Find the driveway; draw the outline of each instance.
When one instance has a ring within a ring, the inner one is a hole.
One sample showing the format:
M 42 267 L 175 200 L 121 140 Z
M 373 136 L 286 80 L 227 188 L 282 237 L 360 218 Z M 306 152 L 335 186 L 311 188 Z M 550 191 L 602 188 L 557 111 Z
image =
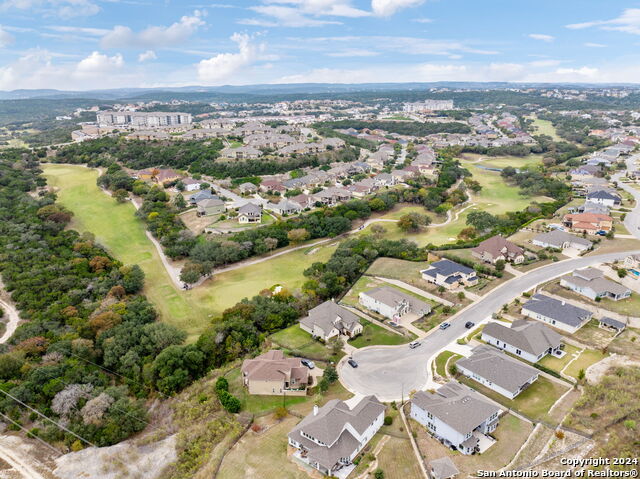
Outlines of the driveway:
M 365 395 L 374 394 L 384 401 L 396 401 L 408 396 L 409 391 L 424 389 L 430 380 L 428 364 L 431 357 L 452 342 L 468 333 L 464 325 L 467 321 L 472 321 L 476 324 L 490 316 L 523 292 L 551 279 L 568 273 L 576 269 L 621 259 L 630 254 L 639 254 L 640 250 L 635 251 L 611 253 L 589 257 L 569 259 L 538 268 L 504 283 L 477 301 L 459 312 L 450 319 L 451 326 L 447 330 L 434 329 L 422 341 L 422 346 L 411 350 L 408 345 L 394 346 L 374 346 L 361 349 L 353 353 L 353 358 L 358 362 L 359 368 L 352 368 L 344 362 L 340 364 L 340 379 L 344 386 L 352 392 Z

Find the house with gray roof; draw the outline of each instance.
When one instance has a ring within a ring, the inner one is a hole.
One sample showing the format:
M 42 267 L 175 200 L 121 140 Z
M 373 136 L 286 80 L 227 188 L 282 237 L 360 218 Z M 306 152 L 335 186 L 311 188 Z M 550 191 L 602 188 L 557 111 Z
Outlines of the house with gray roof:
M 241 224 L 260 223 L 262 219 L 262 207 L 258 205 L 249 202 L 242 206 L 238 210 L 238 222 Z
M 551 231 L 537 235 L 532 239 L 532 244 L 545 248 L 553 248 L 563 250 L 569 248 L 585 251 L 591 249 L 593 243 L 587 239 L 556 229 Z
M 621 332 L 626 328 L 626 324 L 624 322 L 608 317 L 603 317 L 599 319 L 599 325 L 601 328 L 613 330 L 617 333 Z
M 471 356 L 459 359 L 456 363 L 457 370 L 464 375 L 497 392 L 508 399 L 513 399 L 539 378 L 539 370 L 524 363 L 510 357 L 505 353 L 486 345 L 481 345 L 473 348 Z
M 443 456 L 443 457 L 433 460 L 429 464 L 430 471 L 432 479 L 450 479 L 454 477 L 459 474 L 459 471 L 451 459 L 447 456 Z
M 301 328 L 315 337 L 326 341 L 338 335 L 343 335 L 352 338 L 362 333 L 363 328 L 359 316 L 331 300 L 320 304 L 309 311 L 307 316 L 302 318 L 299 323 Z
M 223 201 L 216 197 L 217 198 L 204 199 L 197 202 L 197 214 L 200 216 L 210 216 L 222 214 L 224 213 L 226 209 Z
M 478 278 L 474 269 L 462 265 L 448 259 L 432 262 L 429 268 L 421 271 L 422 278 L 429 282 L 442 286 L 448 289 L 452 289 L 464 286 L 472 286 L 478 283 Z
M 286 199 L 282 199 L 277 203 L 268 203 L 265 207 L 265 209 L 272 211 L 282 216 L 293 215 L 298 214 L 302 211 L 303 207 L 298 203 L 294 201 Z
M 562 347 L 562 336 L 558 333 L 539 322 L 523 320 L 515 320 L 510 326 L 497 322 L 490 322 L 482 330 L 482 340 L 491 345 L 534 363 L 540 360 L 548 354 L 560 354 Z
M 590 320 L 592 316 L 591 312 L 585 309 L 577 307 L 564 301 L 538 293 L 523 305 L 521 309 L 521 314 L 536 320 L 544 322 L 556 328 L 570 333 L 574 333 Z
M 196 205 L 199 201 L 207 199 L 219 199 L 219 197 L 213 193 L 210 189 L 206 189 L 201 191 L 200 191 L 190 196 L 189 197 L 189 203 L 192 205 Z
M 313 412 L 304 418 L 288 435 L 288 444 L 295 449 L 294 458 L 315 469 L 324 475 L 346 477 L 355 467 L 353 461 L 360 452 L 373 437 L 383 424 L 386 407 L 374 395 L 364 397 L 357 403 L 353 405 L 337 399 L 332 400 L 320 408 L 314 406 Z
M 417 391 L 411 400 L 411 406 L 410 417 L 422 425 L 437 439 L 445 445 L 454 448 L 463 454 L 468 455 L 486 450 L 494 441 L 486 435 L 495 430 L 499 422 L 500 408 L 472 389 L 459 383 L 452 381 L 440 387 L 434 392 Z
M 621 197 L 618 195 L 608 191 L 604 190 L 597 190 L 587 194 L 587 201 L 591 202 L 604 205 L 608 207 L 619 206 L 621 203 Z
M 630 297 L 632 293 L 630 289 L 616 282 L 606 278 L 603 272 L 595 268 L 586 268 L 576 270 L 570 275 L 563 276 L 560 281 L 560 285 L 577 293 L 587 297 L 593 300 L 597 298 L 608 298 L 616 301 Z
M 359 303 L 368 309 L 378 313 L 392 320 L 396 320 L 409 313 L 413 313 L 419 317 L 429 314 L 431 310 L 430 304 L 390 286 L 383 286 L 359 293 Z

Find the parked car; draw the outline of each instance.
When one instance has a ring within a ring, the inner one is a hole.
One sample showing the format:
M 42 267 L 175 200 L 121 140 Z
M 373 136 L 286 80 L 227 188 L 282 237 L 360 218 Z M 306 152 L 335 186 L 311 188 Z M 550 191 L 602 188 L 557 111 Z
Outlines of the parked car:
M 607 234 L 607 232 L 603 230 L 600 230 L 596 232 L 596 235 L 602 236 L 606 236 Z
M 451 326 L 452 325 L 448 322 L 444 322 L 440 324 L 439 328 L 442 330 L 444 330 Z
M 388 325 L 392 327 L 396 328 L 400 325 L 396 322 L 394 321 L 390 321 L 389 320 Z
M 315 363 L 311 360 L 307 359 L 303 359 L 302 358 L 301 363 L 309 369 L 314 369 L 315 367 Z
M 422 343 L 418 341 L 413 341 L 409 343 L 409 347 L 412 349 L 414 349 L 420 346 L 421 346 Z
M 475 326 L 475 323 L 471 321 L 467 321 L 465 324 L 465 328 L 470 329 L 474 326 Z
M 356 368 L 358 367 L 358 363 L 352 358 L 349 358 L 348 361 L 348 363 L 351 367 Z

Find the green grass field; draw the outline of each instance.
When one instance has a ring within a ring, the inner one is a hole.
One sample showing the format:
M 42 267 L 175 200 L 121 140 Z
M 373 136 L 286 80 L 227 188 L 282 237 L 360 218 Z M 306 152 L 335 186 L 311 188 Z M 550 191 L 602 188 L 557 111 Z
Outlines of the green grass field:
M 188 291 L 184 291 L 176 287 L 167 273 L 155 248 L 145 233 L 145 225 L 135 217 L 135 208 L 130 202 L 119 204 L 101 191 L 96 185 L 98 171 L 75 165 L 45 165 L 43 169 L 50 185 L 58 189 L 58 201 L 75 213 L 71 227 L 81 232 L 90 231 L 96 236 L 96 240 L 105 247 L 115 257 L 126 264 L 139 264 L 146 274 L 145 293 L 155 306 L 162 320 L 186 331 L 191 341 L 195 340 L 213 318 L 245 297 L 251 297 L 278 283 L 292 290 L 301 286 L 305 280 L 302 272 L 313 263 L 327 261 L 336 247 L 329 245 L 300 250 L 260 263 L 216 275 L 202 285 Z
M 378 325 L 362 319 L 363 329 L 363 333 L 359 335 L 348 343 L 355 347 L 360 348 L 376 345 L 399 345 L 409 343 L 416 335 L 404 336 L 397 334 L 391 332 Z
M 542 134 L 550 136 L 554 141 L 565 141 L 560 137 L 559 137 L 557 133 L 555 128 L 551 122 L 547 120 L 543 120 L 538 118 L 534 118 L 533 125 L 535 128 L 534 134 Z

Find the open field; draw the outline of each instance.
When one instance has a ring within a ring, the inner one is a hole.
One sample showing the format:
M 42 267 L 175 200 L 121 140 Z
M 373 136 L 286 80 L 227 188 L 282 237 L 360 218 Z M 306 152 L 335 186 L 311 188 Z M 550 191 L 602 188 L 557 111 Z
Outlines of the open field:
M 378 467 L 383 470 L 385 479 L 419 479 L 423 477 L 419 466 L 412 449 L 409 438 L 390 437 L 378 456 Z
M 551 137 L 555 141 L 566 141 L 561 138 L 557 133 L 555 128 L 551 122 L 547 120 L 543 120 L 538 118 L 533 118 L 533 125 L 535 130 L 534 134 L 539 135 L 547 135 Z
M 471 161 L 483 166 L 494 168 L 504 168 L 510 166 L 516 168 L 523 168 L 538 165 L 542 163 L 542 155 L 531 154 L 524 157 L 507 155 L 503 156 L 492 156 L 470 153 L 464 153 L 462 156 L 463 160 Z
M 70 227 L 82 231 L 90 231 L 96 236 L 96 240 L 107 248 L 112 255 L 126 264 L 139 264 L 146 276 L 145 293 L 155 306 L 162 320 L 186 331 L 192 341 L 197 337 L 213 318 L 245 297 L 252 297 L 264 289 L 280 283 L 290 289 L 301 287 L 305 279 L 301 273 L 315 261 L 326 262 L 336 247 L 327 245 L 314 248 L 303 249 L 260 263 L 216 275 L 200 286 L 188 291 L 176 288 L 163 266 L 159 254 L 145 233 L 145 226 L 135 215 L 134 206 L 129 202 L 119 204 L 101 191 L 96 185 L 98 171 L 75 165 L 45 165 L 44 171 L 50 185 L 58 189 L 58 201 L 75 213 Z
M 534 419 L 546 419 L 548 411 L 555 402 L 569 389 L 568 385 L 564 386 L 541 375 L 534 383 L 521 393 L 515 399 L 510 400 L 505 397 L 473 380 L 462 375 L 459 375 L 459 381 L 471 387 L 480 393 L 490 398 L 506 407 L 514 410 Z
M 609 351 L 613 353 L 627 355 L 636 360 L 640 359 L 640 329 L 631 328 L 627 328 L 611 342 L 608 347 Z

